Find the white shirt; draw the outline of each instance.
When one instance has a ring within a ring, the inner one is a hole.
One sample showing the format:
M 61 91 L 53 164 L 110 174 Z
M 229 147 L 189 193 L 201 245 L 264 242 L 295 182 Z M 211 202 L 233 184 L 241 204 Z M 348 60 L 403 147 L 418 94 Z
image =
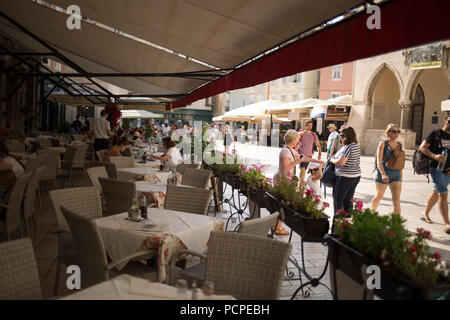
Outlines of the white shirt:
M 307 184 L 309 188 L 313 190 L 316 195 L 322 197 L 322 195 L 320 185 L 320 179 L 318 179 L 315 181 L 313 181 L 313 176 L 311 175 L 310 174 L 307 178 Z
M 108 130 L 112 130 L 110 128 L 110 122 L 105 119 L 105 118 L 102 117 L 98 119 L 95 119 L 93 126 L 94 126 L 94 130 L 95 138 L 98 139 L 107 139 L 109 138 L 108 134 Z
M 328 138 L 327 145 L 327 150 L 330 149 L 333 139 L 338 138 L 339 138 L 339 133 L 335 131 L 334 131 L 332 132 L 331 132 Z
M 174 169 L 183 162 L 182 156 L 178 148 L 174 147 L 171 147 L 167 152 L 168 155 L 170 155 L 170 159 L 168 160 L 168 164 L 170 168 L 170 169 Z

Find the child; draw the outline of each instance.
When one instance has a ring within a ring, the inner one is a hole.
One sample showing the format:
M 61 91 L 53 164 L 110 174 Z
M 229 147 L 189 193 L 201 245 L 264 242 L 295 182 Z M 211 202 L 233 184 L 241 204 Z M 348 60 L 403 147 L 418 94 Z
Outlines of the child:
M 320 163 L 309 162 L 307 169 L 308 176 L 307 179 L 307 184 L 310 189 L 314 191 L 314 192 L 318 197 L 322 197 L 322 195 L 320 185 L 320 180 L 322 177 L 322 167 Z

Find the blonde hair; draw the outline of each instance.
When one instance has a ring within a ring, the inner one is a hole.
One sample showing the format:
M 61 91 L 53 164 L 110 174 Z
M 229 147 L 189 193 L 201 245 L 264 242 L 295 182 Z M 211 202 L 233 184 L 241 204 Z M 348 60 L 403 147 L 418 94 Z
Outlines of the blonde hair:
M 389 137 L 389 135 L 388 134 L 390 130 L 394 127 L 400 128 L 401 127 L 397 124 L 393 123 L 389 123 L 386 128 L 385 133 L 385 135 L 388 139 Z
M 287 144 L 288 144 L 295 140 L 298 136 L 298 132 L 296 130 L 290 129 L 285 134 L 283 138 L 286 145 Z

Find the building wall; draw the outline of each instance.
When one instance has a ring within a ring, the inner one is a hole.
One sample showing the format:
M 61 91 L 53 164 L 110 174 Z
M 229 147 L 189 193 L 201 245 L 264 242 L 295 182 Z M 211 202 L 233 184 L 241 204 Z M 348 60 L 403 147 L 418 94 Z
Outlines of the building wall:
M 332 66 L 320 69 L 320 78 L 319 99 L 326 100 L 330 98 L 330 94 L 334 92 L 340 93 L 340 97 L 341 96 L 352 93 L 353 77 L 353 71 L 354 63 L 352 62 L 342 64 L 342 76 L 341 80 L 332 80 Z

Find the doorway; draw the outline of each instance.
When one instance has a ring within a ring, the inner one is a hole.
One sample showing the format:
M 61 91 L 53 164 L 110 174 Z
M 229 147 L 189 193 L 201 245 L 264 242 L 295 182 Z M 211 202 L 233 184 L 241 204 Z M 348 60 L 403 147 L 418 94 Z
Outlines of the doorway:
M 424 108 L 425 104 L 424 97 L 424 93 L 422 88 L 419 84 L 416 89 L 411 112 L 411 127 L 414 132 L 416 132 L 416 145 L 420 145 L 422 141 L 423 124 L 424 118 Z

